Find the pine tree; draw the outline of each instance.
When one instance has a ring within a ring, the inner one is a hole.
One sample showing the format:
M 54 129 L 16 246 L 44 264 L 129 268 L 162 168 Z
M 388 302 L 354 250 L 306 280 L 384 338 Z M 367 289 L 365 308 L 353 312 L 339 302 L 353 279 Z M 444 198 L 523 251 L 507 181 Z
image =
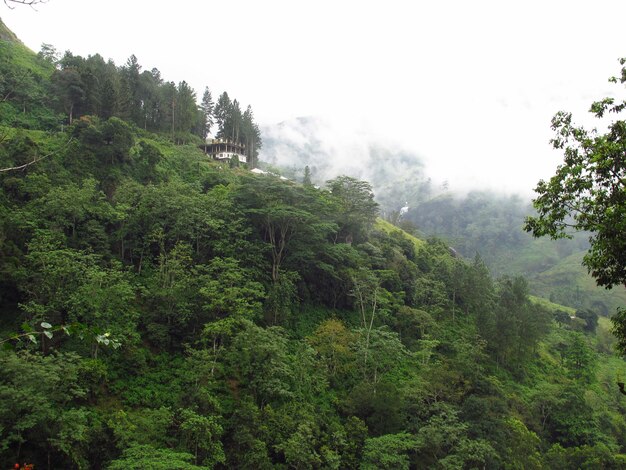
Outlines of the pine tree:
M 310 186 L 312 185 L 311 178 L 311 172 L 309 166 L 305 166 L 303 179 L 302 183 L 306 186 Z
M 129 57 L 126 63 L 121 69 L 122 87 L 122 109 L 124 116 L 134 121 L 137 125 L 141 125 L 143 120 L 142 118 L 141 101 L 139 94 L 139 86 L 141 67 L 138 62 L 137 58 L 134 54 Z
M 214 113 L 215 121 L 218 127 L 217 138 L 225 138 L 225 124 L 228 117 L 230 113 L 230 109 L 232 105 L 229 97 L 227 92 L 223 92 L 220 96 L 214 109 Z
M 246 153 L 248 165 L 253 168 L 256 167 L 258 151 L 261 145 L 261 140 L 260 131 L 257 124 L 255 123 L 252 109 L 250 105 L 249 105 L 243 115 L 242 122 L 242 136 L 241 141 L 246 145 Z
M 214 123 L 214 117 L 213 113 L 214 109 L 214 105 L 211 93 L 208 87 L 205 87 L 205 89 L 200 107 L 202 115 L 202 126 L 201 130 L 203 139 L 207 138 Z

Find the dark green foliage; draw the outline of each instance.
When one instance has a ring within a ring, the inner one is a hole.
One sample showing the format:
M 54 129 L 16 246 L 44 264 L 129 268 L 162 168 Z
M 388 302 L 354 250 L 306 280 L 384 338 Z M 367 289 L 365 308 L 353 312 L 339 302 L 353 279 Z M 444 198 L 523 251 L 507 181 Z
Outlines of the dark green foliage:
M 341 176 L 327 182 L 327 185 L 335 201 L 336 207 L 335 209 L 341 222 L 340 223 L 339 237 L 343 241 L 359 243 L 363 241 L 367 234 L 378 212 L 378 205 L 374 200 L 372 189 L 369 183 L 345 176 Z
M 585 321 L 585 326 L 584 328 L 586 332 L 595 333 L 596 329 L 598 325 L 598 314 L 592 310 L 586 309 L 576 311 L 576 317 L 581 319 Z

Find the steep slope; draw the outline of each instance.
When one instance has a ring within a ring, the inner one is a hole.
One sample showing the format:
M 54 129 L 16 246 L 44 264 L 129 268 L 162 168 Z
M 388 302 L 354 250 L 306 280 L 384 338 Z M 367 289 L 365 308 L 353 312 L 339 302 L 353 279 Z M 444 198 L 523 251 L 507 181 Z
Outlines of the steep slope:
M 20 40 L 17 37 L 4 23 L 0 17 L 0 41 L 4 41 L 22 44 Z
M 12 31 L 7 28 L 0 19 L 0 81 L 0 125 L 4 125 L 36 129 L 48 129 L 57 125 L 58 118 L 49 107 L 48 92 L 50 84 L 50 78 L 54 70 L 53 64 L 41 59 L 32 51 L 22 44 Z

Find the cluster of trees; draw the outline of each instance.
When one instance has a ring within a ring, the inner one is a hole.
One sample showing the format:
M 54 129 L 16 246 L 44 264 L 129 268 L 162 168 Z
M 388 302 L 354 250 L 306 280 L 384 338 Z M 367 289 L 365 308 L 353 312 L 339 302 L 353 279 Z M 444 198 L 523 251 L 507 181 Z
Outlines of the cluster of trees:
M 0 93 L 7 106 L 12 105 L 13 109 L 5 109 L 4 124 L 24 126 L 24 114 L 46 109 L 48 113 L 40 113 L 29 122 L 27 127 L 47 130 L 58 128 L 60 123 L 72 124 L 75 119 L 89 115 L 104 119 L 118 117 L 145 130 L 167 134 L 178 144 L 206 139 L 213 129 L 217 137 L 231 140 L 245 145 L 248 161 L 255 166 L 262 143 L 259 129 L 250 105 L 243 112 L 237 99 L 231 100 L 225 91 L 215 103 L 211 91 L 206 86 L 199 103 L 195 90 L 185 81 L 177 83 L 163 79 L 159 69 L 143 70 L 136 57 L 132 54 L 124 65 L 118 66 L 111 60 L 106 61 L 98 54 L 82 57 L 67 51 L 61 56 L 50 44 L 43 44 L 35 61 L 21 45 L 4 42 L 0 45 L 0 61 L 4 72 L 0 79 Z

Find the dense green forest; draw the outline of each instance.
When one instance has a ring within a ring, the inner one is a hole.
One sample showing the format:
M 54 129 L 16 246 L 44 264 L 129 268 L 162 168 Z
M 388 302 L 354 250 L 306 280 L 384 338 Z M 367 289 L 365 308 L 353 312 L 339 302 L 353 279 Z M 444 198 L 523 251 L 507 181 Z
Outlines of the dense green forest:
M 612 354 L 613 342 L 607 320 L 588 308 L 575 311 L 529 295 L 528 282 L 520 276 L 492 277 L 482 259 L 457 257 L 442 240 L 418 238 L 378 218 L 378 206 L 369 182 L 337 175 L 320 189 L 209 160 L 199 147 L 213 118 L 222 137 L 260 144 L 257 125 L 224 92 L 213 109 L 185 85 L 157 80 L 157 72 L 141 72 L 135 58 L 120 67 L 95 55 L 85 59 L 66 52 L 60 59 L 48 45 L 35 55 L 4 30 L 0 42 L 0 272 L 0 462 L 8 467 L 22 461 L 40 468 L 177 469 L 210 468 L 358 468 L 363 469 L 626 468 L 626 397 L 617 389 L 624 362 Z M 133 77 L 154 85 L 152 96 L 133 88 Z

